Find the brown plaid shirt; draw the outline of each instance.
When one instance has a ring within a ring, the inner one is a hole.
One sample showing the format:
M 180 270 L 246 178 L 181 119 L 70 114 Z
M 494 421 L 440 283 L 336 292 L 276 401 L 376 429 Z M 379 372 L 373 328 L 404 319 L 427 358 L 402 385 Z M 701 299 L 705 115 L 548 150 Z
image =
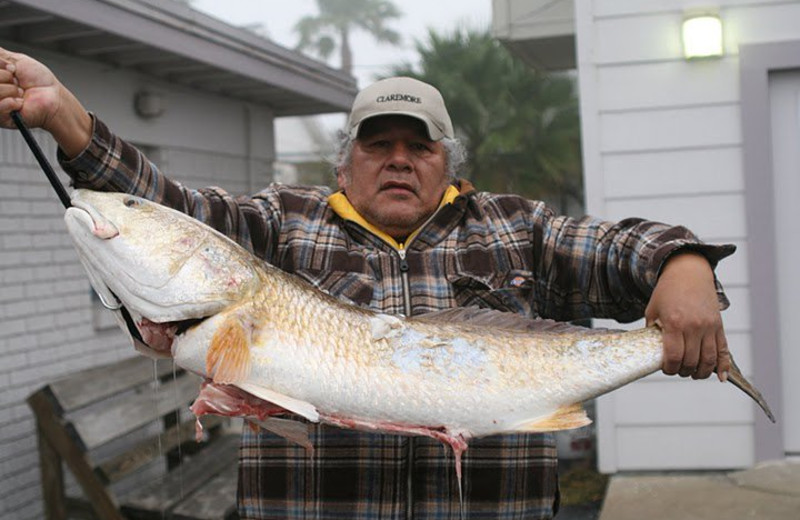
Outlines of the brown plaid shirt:
M 462 181 L 458 198 L 442 207 L 405 248 L 412 315 L 459 306 L 476 305 L 560 320 L 603 316 L 629 322 L 641 317 L 663 262 L 677 250 L 689 248 L 703 253 L 713 265 L 733 251 L 733 247 L 701 244 L 688 230 L 634 218 L 612 223 L 589 218 L 577 220 L 554 215 L 543 203 L 515 196 L 478 193 Z M 273 185 L 251 197 L 234 197 L 218 187 L 192 190 L 167 179 L 135 149 L 111 133 L 102 122 L 96 121 L 92 143 L 77 159 L 61 162 L 78 187 L 134 193 L 176 208 L 220 230 L 266 261 L 300 276 L 324 290 L 358 304 L 389 313 L 404 313 L 404 290 L 399 251 L 356 223 L 342 218 L 328 205 L 329 189 Z M 459 502 L 453 458 L 446 447 L 432 439 L 365 433 L 314 424 L 312 429 L 313 455 L 269 433 L 244 431 L 240 453 L 239 508 L 242 519 L 292 518 L 349 519 L 459 518 Z M 523 434 L 473 439 L 463 459 L 465 515 L 472 519 L 551 519 L 558 507 L 556 443 L 551 435 Z M 720 303 L 728 305 L 720 286 Z

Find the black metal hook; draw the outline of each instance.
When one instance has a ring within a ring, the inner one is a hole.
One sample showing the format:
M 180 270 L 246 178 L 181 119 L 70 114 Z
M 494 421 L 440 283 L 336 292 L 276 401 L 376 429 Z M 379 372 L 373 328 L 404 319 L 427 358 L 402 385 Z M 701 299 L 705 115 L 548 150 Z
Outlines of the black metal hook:
M 59 180 L 54 170 L 24 122 L 18 111 L 12 111 L 10 115 L 12 119 L 22 134 L 25 140 L 55 191 L 64 207 L 67 208 L 71 207 L 71 200 L 66 190 Z M 138 330 L 128 310 L 120 303 L 118 310 L 121 312 L 124 320 L 132 337 L 144 344 L 146 344 Z

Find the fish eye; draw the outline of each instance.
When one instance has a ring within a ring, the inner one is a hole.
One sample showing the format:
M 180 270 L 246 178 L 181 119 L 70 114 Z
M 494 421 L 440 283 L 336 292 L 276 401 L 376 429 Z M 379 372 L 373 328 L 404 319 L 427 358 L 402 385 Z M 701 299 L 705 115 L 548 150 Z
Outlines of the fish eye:
M 124 205 L 127 207 L 134 207 L 140 205 L 140 201 L 136 199 L 131 197 L 124 200 Z

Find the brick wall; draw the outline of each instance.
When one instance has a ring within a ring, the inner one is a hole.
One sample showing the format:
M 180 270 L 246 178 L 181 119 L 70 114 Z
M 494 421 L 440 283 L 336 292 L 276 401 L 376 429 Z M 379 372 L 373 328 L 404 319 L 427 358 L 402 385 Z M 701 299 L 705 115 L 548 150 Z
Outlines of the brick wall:
M 120 358 L 128 354 L 123 338 L 117 331 L 97 335 L 92 327 L 89 286 L 64 228 L 62 207 L 18 131 L 0 131 L 0 519 L 40 518 L 38 456 L 32 415 L 25 402 L 26 396 L 43 383 L 71 371 Z M 37 133 L 42 149 L 53 162 L 56 149 L 51 141 Z
M 34 420 L 24 399 L 38 387 L 61 376 L 80 369 L 136 355 L 117 328 L 95 330 L 90 286 L 65 229 L 61 204 L 17 130 L 0 130 L 0 520 L 32 520 L 43 518 Z M 248 192 L 254 174 L 252 161 L 248 176 L 246 159 L 235 154 L 212 153 L 165 147 L 155 148 L 152 159 L 177 179 L 193 187 L 217 184 L 235 193 Z M 46 154 L 57 170 L 54 145 L 47 135 L 37 133 L 37 138 Z M 269 167 L 268 161 L 255 162 L 256 177 L 263 179 Z M 67 177 L 59 172 L 62 181 L 66 186 Z

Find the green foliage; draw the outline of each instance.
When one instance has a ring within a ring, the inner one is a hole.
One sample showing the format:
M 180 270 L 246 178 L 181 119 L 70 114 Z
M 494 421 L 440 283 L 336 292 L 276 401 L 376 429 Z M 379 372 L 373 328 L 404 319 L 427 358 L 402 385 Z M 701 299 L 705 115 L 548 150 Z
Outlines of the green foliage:
M 306 16 L 299 20 L 295 26 L 295 31 L 301 36 L 297 46 L 298 50 L 311 50 L 325 60 L 329 58 L 338 45 L 341 59 L 341 69 L 352 75 L 352 50 L 350 46 L 350 35 L 353 29 L 361 29 L 369 33 L 375 40 L 397 45 L 401 39 L 400 34 L 384 25 L 388 20 L 401 17 L 401 13 L 390 0 L 317 0 L 319 14 L 315 16 Z
M 407 64 L 395 67 L 392 75 L 411 76 L 435 85 L 443 94 L 457 134 L 467 148 L 470 157 L 468 169 L 460 174 L 472 181 L 478 189 L 500 192 L 514 192 L 528 197 L 544 199 L 564 210 L 582 204 L 582 187 L 579 110 L 574 78 L 563 74 L 549 74 L 533 70 L 515 58 L 486 32 L 460 29 L 445 35 L 430 30 L 427 42 L 417 42 L 416 47 L 420 57 L 419 68 Z

